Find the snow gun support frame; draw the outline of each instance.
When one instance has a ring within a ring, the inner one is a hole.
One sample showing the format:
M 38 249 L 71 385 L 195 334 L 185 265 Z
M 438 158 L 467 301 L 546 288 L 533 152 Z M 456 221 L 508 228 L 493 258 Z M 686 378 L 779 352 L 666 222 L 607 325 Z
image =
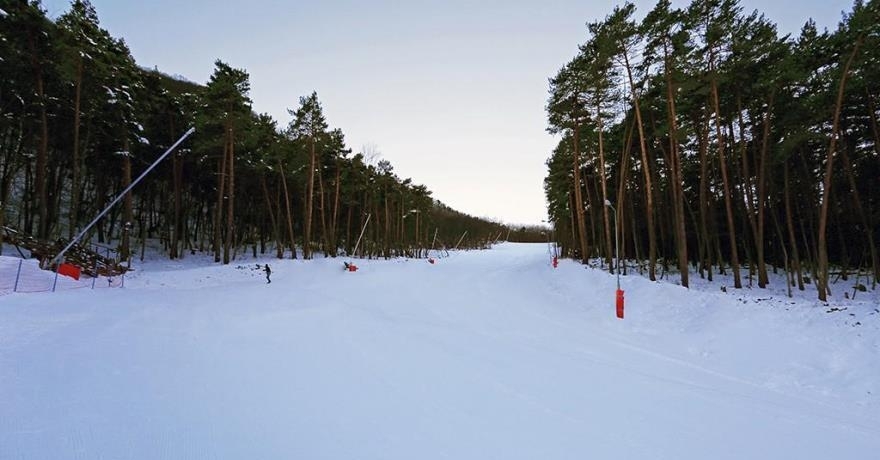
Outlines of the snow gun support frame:
M 371 217 L 371 214 L 368 213 L 365 221 L 359 236 L 352 254 L 356 254 L 360 243 L 364 234 Z M 344 270 L 351 272 L 357 271 L 358 267 L 351 262 L 344 262 Z
M 430 256 L 430 252 L 435 250 L 435 246 L 437 238 L 437 235 L 439 231 L 439 228 L 435 228 L 435 232 L 433 237 L 432 242 L 431 248 L 428 253 L 428 261 L 431 265 L 435 263 L 435 259 L 434 258 Z

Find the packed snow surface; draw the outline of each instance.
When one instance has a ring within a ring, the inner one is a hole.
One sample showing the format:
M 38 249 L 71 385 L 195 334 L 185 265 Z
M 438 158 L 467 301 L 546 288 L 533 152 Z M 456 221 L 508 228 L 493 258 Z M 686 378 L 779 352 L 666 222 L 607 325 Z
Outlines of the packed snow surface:
M 117 289 L 63 289 L 53 292 L 0 294 L 0 459 L 830 459 L 877 459 L 880 446 L 880 312 L 875 292 L 859 293 L 855 300 L 843 299 L 844 284 L 837 284 L 834 302 L 813 302 L 814 291 L 789 300 L 777 284 L 773 290 L 721 288 L 697 279 L 690 291 L 669 281 L 651 282 L 635 274 L 620 279 L 626 294 L 626 319 L 614 318 L 615 276 L 565 260 L 553 270 L 546 245 L 502 244 L 489 251 L 460 252 L 431 264 L 424 260 L 355 261 L 361 270 L 344 273 L 341 259 L 289 260 L 243 258 L 223 267 L 197 255 L 180 261 L 147 260 Z M 270 285 L 255 264 L 267 262 L 274 269 Z

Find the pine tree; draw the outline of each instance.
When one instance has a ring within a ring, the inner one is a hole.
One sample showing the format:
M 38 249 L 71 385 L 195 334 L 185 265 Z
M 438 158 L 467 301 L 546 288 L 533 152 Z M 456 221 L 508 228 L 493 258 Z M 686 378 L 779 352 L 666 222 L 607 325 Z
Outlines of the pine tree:
M 586 263 L 589 257 L 586 235 L 585 203 L 583 197 L 583 183 L 581 175 L 582 164 L 580 152 L 580 142 L 583 118 L 586 113 L 586 108 L 580 96 L 581 89 L 583 85 L 576 67 L 576 62 L 572 61 L 562 68 L 550 82 L 550 98 L 548 102 L 548 116 L 549 126 L 547 130 L 552 134 L 570 133 L 563 138 L 570 140 L 572 147 L 572 164 L 573 216 L 573 225 L 577 239 L 577 253 L 582 263 Z
M 316 169 L 319 162 L 318 156 L 326 139 L 328 127 L 321 105 L 317 97 L 317 93 L 313 92 L 309 97 L 300 97 L 300 106 L 297 110 L 288 112 L 295 118 L 290 123 L 288 131 L 291 137 L 306 147 L 309 159 L 306 188 L 304 226 L 303 255 L 304 259 L 312 259 L 312 227 L 314 204 L 315 178 Z
M 689 287 L 688 252 L 688 240 L 686 231 L 685 202 L 678 116 L 676 105 L 676 95 L 681 87 L 680 80 L 684 78 L 681 68 L 682 62 L 690 52 L 687 42 L 688 31 L 684 28 L 682 10 L 671 10 L 669 0 L 660 0 L 652 11 L 648 13 L 641 25 L 642 33 L 646 36 L 645 65 L 650 66 L 655 63 L 662 67 L 662 79 L 665 91 L 667 113 L 666 127 L 669 146 L 669 162 L 670 184 L 672 192 L 674 229 L 681 286 Z
M 202 112 L 198 120 L 202 151 L 216 158 L 219 151 L 216 202 L 214 210 L 213 239 L 213 249 L 215 262 L 220 262 L 222 249 L 222 258 L 224 265 L 230 263 L 232 244 L 235 237 L 235 227 L 234 222 L 236 145 L 246 129 L 251 118 L 249 92 L 250 86 L 248 73 L 243 70 L 234 68 L 219 60 L 215 62 L 215 69 L 201 97 Z M 225 225 L 223 221 L 224 214 L 226 218 Z

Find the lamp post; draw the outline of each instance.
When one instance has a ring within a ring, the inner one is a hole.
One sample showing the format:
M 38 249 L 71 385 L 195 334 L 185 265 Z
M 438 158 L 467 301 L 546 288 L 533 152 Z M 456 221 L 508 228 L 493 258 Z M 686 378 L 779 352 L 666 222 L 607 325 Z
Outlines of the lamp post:
M 624 292 L 620 287 L 620 273 L 619 254 L 618 223 L 617 212 L 616 210 L 609 200 L 605 199 L 604 205 L 611 208 L 614 214 L 615 232 L 615 268 L 617 280 L 616 303 L 616 313 L 618 318 L 623 319 L 624 315 Z

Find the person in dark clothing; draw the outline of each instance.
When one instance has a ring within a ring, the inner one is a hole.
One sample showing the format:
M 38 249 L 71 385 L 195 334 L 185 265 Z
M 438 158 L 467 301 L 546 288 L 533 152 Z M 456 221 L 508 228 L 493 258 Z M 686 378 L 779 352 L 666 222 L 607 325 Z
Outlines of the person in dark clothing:
M 271 283 L 270 274 L 271 276 L 271 270 L 268 264 L 266 264 L 265 267 L 266 276 L 267 280 L 267 284 L 270 283 Z

